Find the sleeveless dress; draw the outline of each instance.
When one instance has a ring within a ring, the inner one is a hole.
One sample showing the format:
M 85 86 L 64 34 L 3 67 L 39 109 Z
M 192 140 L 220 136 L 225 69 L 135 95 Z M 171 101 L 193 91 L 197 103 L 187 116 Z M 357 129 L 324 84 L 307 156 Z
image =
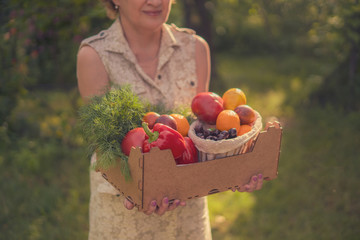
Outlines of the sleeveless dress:
M 196 93 L 197 81 L 195 65 L 195 33 L 188 29 L 180 29 L 173 25 L 163 24 L 162 29 L 161 43 L 159 51 L 159 61 L 155 80 L 151 79 L 138 64 L 123 34 L 120 21 L 118 18 L 109 28 L 92 37 L 86 39 L 82 42 L 80 47 L 87 45 L 95 49 L 102 61 L 108 74 L 110 81 L 117 84 L 131 84 L 133 91 L 141 98 L 146 99 L 154 104 L 161 103 L 170 108 L 185 104 L 189 106 Z M 155 214 L 148 216 L 136 209 L 128 210 L 123 206 L 124 197 L 103 178 L 100 173 L 90 170 L 90 183 L 91 191 L 89 211 L 89 240 L 176 240 L 211 240 L 211 231 L 206 198 L 200 198 L 187 201 L 186 207 L 179 207 L 172 211 L 166 212 L 162 217 Z M 96 155 L 94 154 L 91 161 L 96 161 Z

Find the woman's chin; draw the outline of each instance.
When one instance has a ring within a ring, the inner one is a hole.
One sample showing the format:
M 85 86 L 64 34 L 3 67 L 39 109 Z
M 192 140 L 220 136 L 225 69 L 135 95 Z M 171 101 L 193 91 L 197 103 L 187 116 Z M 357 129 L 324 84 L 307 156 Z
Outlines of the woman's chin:
M 146 30 L 152 31 L 160 29 L 164 22 L 162 21 L 151 21 L 151 22 L 149 21 L 142 25 L 142 28 Z

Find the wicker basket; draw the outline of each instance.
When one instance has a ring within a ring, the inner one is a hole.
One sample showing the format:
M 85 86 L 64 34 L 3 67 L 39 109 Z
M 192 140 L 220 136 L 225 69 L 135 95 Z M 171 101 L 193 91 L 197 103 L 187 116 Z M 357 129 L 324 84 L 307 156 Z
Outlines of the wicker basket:
M 260 114 L 255 111 L 257 116 L 256 120 L 252 125 L 252 129 L 247 133 L 232 139 L 228 139 L 217 141 L 202 139 L 196 135 L 195 130 L 196 125 L 203 125 L 203 123 L 198 120 L 192 123 L 189 130 L 188 135 L 192 140 L 197 148 L 199 152 L 199 161 L 206 161 L 236 155 L 245 153 L 251 151 L 255 142 L 256 138 L 260 132 L 262 128 L 262 118 Z

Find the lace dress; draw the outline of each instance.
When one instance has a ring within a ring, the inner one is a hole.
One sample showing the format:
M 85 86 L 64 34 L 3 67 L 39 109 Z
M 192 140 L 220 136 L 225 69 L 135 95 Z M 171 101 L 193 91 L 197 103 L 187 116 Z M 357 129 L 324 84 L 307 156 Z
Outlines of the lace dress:
M 186 29 L 180 29 L 172 25 L 163 24 L 158 66 L 155 79 L 150 78 L 137 63 L 136 59 L 124 37 L 119 19 L 117 19 L 109 29 L 102 31 L 98 34 L 83 41 L 80 47 L 87 45 L 95 49 L 102 60 L 111 82 L 118 84 L 130 84 L 137 95 L 155 104 L 162 103 L 169 107 L 185 104 L 189 105 L 196 93 L 197 81 L 195 69 L 195 39 L 193 31 Z M 99 172 L 90 171 L 91 196 L 89 209 L 90 221 L 89 240 L 121 239 L 132 240 L 180 240 L 184 239 L 199 240 L 211 240 L 211 232 L 206 197 L 187 201 L 186 207 L 179 207 L 173 211 L 167 212 L 161 217 L 155 214 L 148 216 L 136 209 L 128 210 L 123 206 L 124 197 L 104 179 Z M 95 153 L 91 160 L 96 161 Z

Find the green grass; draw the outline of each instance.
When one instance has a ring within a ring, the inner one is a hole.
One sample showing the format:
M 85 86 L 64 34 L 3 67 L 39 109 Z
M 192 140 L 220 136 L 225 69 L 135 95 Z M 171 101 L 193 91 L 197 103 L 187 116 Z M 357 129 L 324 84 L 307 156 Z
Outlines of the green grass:
M 331 65 L 311 59 L 295 61 L 292 57 L 284 58 L 282 62 L 269 58 L 235 59 L 221 56 L 220 71 L 226 89 L 234 86 L 242 88 L 248 95 L 248 103 L 261 112 L 266 121 L 274 115 L 279 118 L 283 125 L 283 135 L 278 178 L 272 181 L 265 183 L 262 190 L 252 193 L 236 193 L 228 192 L 215 195 L 209 197 L 210 214 L 214 240 L 239 239 L 243 240 L 258 239 L 359 239 L 360 211 L 358 184 L 360 177 L 357 171 L 360 167 L 358 159 L 359 154 L 360 138 L 358 134 L 360 129 L 360 113 L 345 114 L 341 110 L 330 107 L 324 108 L 313 106 L 308 102 L 307 95 L 318 86 L 322 76 L 331 69 Z M 308 108 L 303 107 L 304 102 Z M 261 67 L 262 74 L 258 71 Z M 304 63 L 299 67 L 300 62 Z
M 37 92 L 29 94 L 27 98 L 21 100 L 18 106 L 10 117 L 11 121 L 9 128 L 16 129 L 17 135 L 8 137 L 7 146 L 2 145 L 0 149 L 0 187 L 1 191 L 0 200 L 0 225 L 1 239 L 86 239 L 88 226 L 88 207 L 89 191 L 88 174 L 89 162 L 85 159 L 84 148 L 75 127 L 76 117 L 77 92 Z
M 247 58 L 243 57 L 220 55 L 218 59 L 220 80 L 212 82 L 211 89 L 219 94 L 231 87 L 241 87 L 247 95 L 249 104 L 262 114 L 265 122 L 275 116 L 280 120 L 283 126 L 283 135 L 278 178 L 265 183 L 262 190 L 252 193 L 240 193 L 226 192 L 209 196 L 210 216 L 214 240 L 309 239 L 323 240 L 340 239 L 359 239 L 360 213 L 359 169 L 360 141 L 360 113 L 345 114 L 340 110 L 329 107 L 322 108 L 309 105 L 305 109 L 303 104 L 309 104 L 308 95 L 322 80 L 322 76 L 331 70 L 331 63 L 310 59 L 290 57 L 276 58 L 263 56 Z M 0 239 L 86 239 L 88 228 L 89 181 L 88 177 L 89 163 L 85 156 L 85 147 L 80 136 L 75 127 L 77 110 L 80 104 L 77 91 L 38 92 L 30 93 L 27 98 L 22 100 L 10 117 L 11 126 L 18 134 L 14 137 L 4 138 L 4 127 L 0 127 L 0 136 L 5 141 L 0 144 Z
M 235 87 L 242 89 L 245 93 L 247 97 L 247 103 L 256 109 L 261 110 L 261 114 L 266 117 L 275 116 L 279 117 L 284 116 L 289 116 L 293 113 L 294 107 L 299 104 L 306 103 L 309 94 L 320 85 L 323 80 L 323 76 L 332 71 L 333 63 L 328 60 L 310 58 L 294 56 L 254 56 L 244 57 L 234 56 L 227 54 L 217 55 L 217 63 L 218 79 L 213 79 L 210 85 L 210 90 L 222 95 L 227 89 Z
M 234 194 L 230 192 L 209 197 L 209 206 L 219 206 L 210 210 L 213 229 L 214 239 L 332 239 L 359 239 L 360 210 L 358 185 L 360 178 L 358 171 L 360 164 L 358 160 L 360 139 L 355 133 L 360 131 L 360 113 L 354 113 L 342 118 L 341 124 L 335 124 L 338 120 L 338 111 L 332 110 L 315 108 L 310 110 L 301 110 L 302 116 L 296 119 L 292 119 L 291 126 L 284 128 L 278 179 L 265 183 L 262 190 L 251 194 L 245 193 Z M 224 197 L 229 202 L 233 201 L 229 206 L 222 204 Z M 233 212 L 239 212 L 238 216 L 234 220 Z M 222 223 L 217 222 L 216 219 L 223 219 Z

